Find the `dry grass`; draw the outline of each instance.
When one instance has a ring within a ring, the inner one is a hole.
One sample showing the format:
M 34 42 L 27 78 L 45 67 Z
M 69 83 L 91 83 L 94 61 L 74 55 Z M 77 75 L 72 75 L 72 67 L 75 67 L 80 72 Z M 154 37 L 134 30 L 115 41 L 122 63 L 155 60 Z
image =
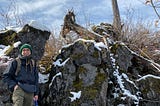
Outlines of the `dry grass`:
M 126 22 L 123 28 L 123 34 L 121 35 L 124 35 L 120 37 L 120 40 L 126 43 L 130 49 L 143 56 L 149 59 L 151 59 L 155 61 L 156 62 L 160 63 L 160 53 L 157 52 L 157 50 L 160 50 L 160 30 L 159 32 L 157 31 L 153 31 L 151 27 L 153 25 L 151 24 L 147 24 L 147 25 L 141 22 L 140 22 L 136 24 L 131 23 L 127 22 Z
M 58 39 L 60 38 L 55 38 L 53 34 L 51 34 L 50 38 L 47 42 L 45 46 L 45 51 L 44 55 L 40 61 L 39 64 L 42 66 L 40 67 L 44 67 L 48 73 L 49 70 L 50 72 L 50 69 L 53 63 L 54 57 L 59 53 L 57 52 L 61 49 L 62 45 L 62 42 Z

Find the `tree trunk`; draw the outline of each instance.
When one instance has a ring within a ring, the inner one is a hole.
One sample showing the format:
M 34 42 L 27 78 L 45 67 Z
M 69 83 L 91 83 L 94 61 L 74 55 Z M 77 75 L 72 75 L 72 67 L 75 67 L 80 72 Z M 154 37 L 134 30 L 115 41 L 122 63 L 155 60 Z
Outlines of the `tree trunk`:
M 121 21 L 119 11 L 117 0 L 112 0 L 112 4 L 113 14 L 114 18 L 113 23 L 114 28 L 116 29 L 119 34 L 120 37 L 121 31 Z

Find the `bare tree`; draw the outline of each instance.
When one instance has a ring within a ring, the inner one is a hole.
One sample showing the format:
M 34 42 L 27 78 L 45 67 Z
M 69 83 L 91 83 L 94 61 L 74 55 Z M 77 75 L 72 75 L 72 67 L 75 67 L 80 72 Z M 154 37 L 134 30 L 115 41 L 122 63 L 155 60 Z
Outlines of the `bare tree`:
M 18 14 L 17 16 L 18 12 L 18 9 L 19 11 L 17 4 L 16 6 L 16 1 L 14 0 L 10 0 L 10 4 L 6 7 L 5 8 L 1 7 L 0 8 L 0 18 L 1 22 L 0 27 L 4 28 L 11 25 L 22 26 L 23 24 L 23 20 Z
M 160 8 L 160 1 L 156 0 L 146 0 L 145 4 L 148 4 L 152 6 L 155 12 L 159 19 L 160 19 L 160 16 L 158 12 L 157 8 Z
M 155 21 L 155 26 L 159 26 L 158 25 L 160 19 L 160 15 L 158 11 L 158 10 L 160 7 L 160 1 L 158 0 L 146 0 L 145 3 L 146 4 L 151 6 L 158 17 L 158 20 Z
M 121 32 L 121 20 L 118 6 L 117 0 L 112 0 L 112 6 L 114 18 L 113 21 L 113 25 L 114 27 L 117 31 L 120 36 Z

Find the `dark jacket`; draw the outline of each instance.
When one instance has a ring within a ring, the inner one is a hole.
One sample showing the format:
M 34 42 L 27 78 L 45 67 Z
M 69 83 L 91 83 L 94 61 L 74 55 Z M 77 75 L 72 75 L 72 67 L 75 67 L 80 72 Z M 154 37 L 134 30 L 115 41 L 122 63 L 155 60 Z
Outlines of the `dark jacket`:
M 7 83 L 10 90 L 13 92 L 14 88 L 16 84 L 20 87 L 26 92 L 30 93 L 34 93 L 34 95 L 38 95 L 39 90 L 38 79 L 38 72 L 36 66 L 33 66 L 33 65 L 30 60 L 29 58 L 20 58 L 21 62 L 21 66 L 20 70 L 16 76 L 15 74 L 17 66 L 17 62 L 18 63 L 16 60 L 12 61 L 12 62 L 8 71 L 8 72 L 3 75 L 3 81 Z

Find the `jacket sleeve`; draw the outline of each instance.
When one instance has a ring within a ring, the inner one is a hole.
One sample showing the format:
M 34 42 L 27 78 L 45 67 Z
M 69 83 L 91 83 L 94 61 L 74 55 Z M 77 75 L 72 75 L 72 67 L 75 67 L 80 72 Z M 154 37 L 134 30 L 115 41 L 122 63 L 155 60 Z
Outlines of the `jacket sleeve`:
M 38 69 L 39 68 L 35 67 L 35 74 L 36 82 L 35 80 L 36 89 L 36 93 L 35 91 L 34 95 L 38 95 L 39 93 L 39 81 L 38 83 L 39 80 Z
M 15 73 L 17 65 L 17 61 L 15 60 L 13 60 L 9 65 L 3 74 L 3 81 L 5 84 L 6 82 L 8 86 L 11 91 L 13 92 L 14 88 L 14 87 L 17 83 L 15 77 Z

